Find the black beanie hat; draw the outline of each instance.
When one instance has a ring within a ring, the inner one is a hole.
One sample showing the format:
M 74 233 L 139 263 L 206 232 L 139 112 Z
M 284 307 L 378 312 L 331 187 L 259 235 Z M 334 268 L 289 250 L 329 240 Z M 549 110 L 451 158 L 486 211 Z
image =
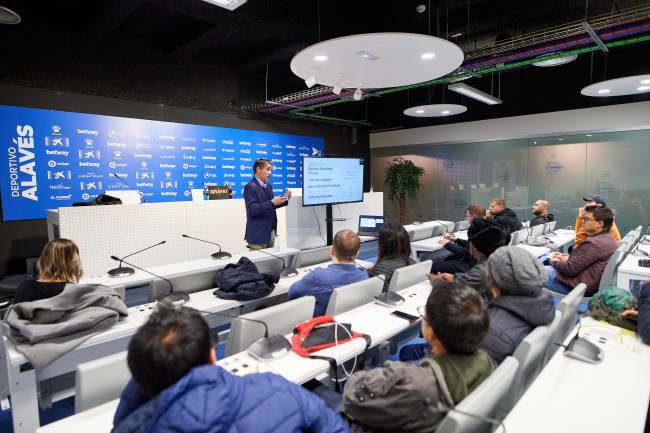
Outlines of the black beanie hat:
M 501 246 L 507 245 L 510 241 L 510 234 L 500 225 L 487 220 L 476 218 L 478 219 L 474 219 L 468 230 L 468 241 L 472 243 L 477 250 L 488 256 Z

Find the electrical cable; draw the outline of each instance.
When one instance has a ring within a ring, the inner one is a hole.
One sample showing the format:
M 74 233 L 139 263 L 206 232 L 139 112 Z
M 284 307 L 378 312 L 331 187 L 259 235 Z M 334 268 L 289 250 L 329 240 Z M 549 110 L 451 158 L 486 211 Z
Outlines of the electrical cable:
M 327 244 L 327 242 L 323 236 L 321 230 L 321 228 L 319 220 L 316 214 L 316 211 L 314 206 L 312 206 L 312 211 L 313 209 L 314 216 L 318 225 L 318 228 L 319 234 L 326 246 Z

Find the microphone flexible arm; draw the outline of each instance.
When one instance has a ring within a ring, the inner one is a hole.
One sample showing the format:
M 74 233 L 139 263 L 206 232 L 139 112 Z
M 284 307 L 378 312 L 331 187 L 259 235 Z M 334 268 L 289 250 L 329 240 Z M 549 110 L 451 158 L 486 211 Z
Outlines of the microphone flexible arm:
M 119 263 L 120 268 L 125 259 L 139 253 L 149 249 L 166 243 L 166 240 L 163 240 L 163 241 L 142 249 L 130 254 L 125 256 L 120 259 L 119 258 L 120 265 Z M 111 256 L 112 259 L 115 256 Z

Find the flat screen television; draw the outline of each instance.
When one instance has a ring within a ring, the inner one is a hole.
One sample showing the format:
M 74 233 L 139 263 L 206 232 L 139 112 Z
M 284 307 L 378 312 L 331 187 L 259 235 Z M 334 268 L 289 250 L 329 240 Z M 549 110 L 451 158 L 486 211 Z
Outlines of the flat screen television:
M 303 157 L 303 180 L 302 184 L 303 206 L 310 206 L 359 202 L 363 202 L 364 160 L 360 158 L 309 157 Z

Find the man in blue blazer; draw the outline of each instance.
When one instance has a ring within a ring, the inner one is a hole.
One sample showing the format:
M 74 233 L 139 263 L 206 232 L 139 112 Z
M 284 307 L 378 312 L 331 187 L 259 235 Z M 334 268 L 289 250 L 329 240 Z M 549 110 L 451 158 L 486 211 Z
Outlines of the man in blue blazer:
M 265 158 L 260 158 L 255 161 L 253 168 L 254 172 L 254 178 L 246 185 L 243 193 L 245 202 L 247 217 L 245 240 L 247 241 L 249 249 L 253 250 L 273 247 L 277 230 L 277 222 L 276 209 L 287 205 L 292 193 L 288 189 L 284 196 L 273 197 L 273 188 L 269 181 L 271 173 L 272 165 L 271 161 Z

